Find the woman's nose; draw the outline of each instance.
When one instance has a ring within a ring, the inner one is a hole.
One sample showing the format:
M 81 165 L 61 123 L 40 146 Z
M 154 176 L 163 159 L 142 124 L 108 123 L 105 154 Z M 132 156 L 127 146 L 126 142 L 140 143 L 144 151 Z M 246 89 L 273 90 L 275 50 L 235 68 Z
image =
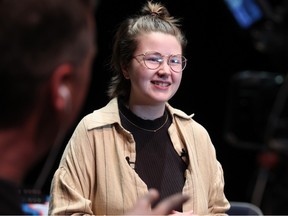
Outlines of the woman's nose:
M 165 61 L 163 61 L 160 66 L 158 70 L 158 73 L 163 75 L 164 74 L 170 74 L 171 73 L 171 69 L 169 65 L 167 60 Z

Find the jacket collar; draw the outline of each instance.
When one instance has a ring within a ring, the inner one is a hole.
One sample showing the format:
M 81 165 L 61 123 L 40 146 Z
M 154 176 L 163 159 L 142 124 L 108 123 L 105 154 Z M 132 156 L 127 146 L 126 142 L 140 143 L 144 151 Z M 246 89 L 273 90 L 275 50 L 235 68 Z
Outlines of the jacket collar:
M 89 130 L 97 127 L 101 127 L 106 125 L 110 125 L 116 123 L 120 125 L 121 125 L 119 114 L 118 106 L 118 102 L 117 98 L 112 98 L 107 105 L 95 111 L 84 118 L 87 125 L 87 129 Z M 170 114 L 174 117 L 178 117 L 180 118 L 189 120 L 190 119 L 194 116 L 194 114 L 188 115 L 182 111 L 174 108 L 167 102 L 166 105 Z

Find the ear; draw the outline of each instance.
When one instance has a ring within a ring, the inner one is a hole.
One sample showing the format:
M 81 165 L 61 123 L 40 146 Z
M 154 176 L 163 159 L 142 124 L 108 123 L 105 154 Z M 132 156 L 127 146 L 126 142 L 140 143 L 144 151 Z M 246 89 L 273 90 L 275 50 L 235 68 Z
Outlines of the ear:
M 123 75 L 126 79 L 130 79 L 129 72 L 128 71 L 128 67 L 123 65 L 122 63 L 121 68 Z
M 51 79 L 50 86 L 52 94 L 52 102 L 55 109 L 61 111 L 63 110 L 67 110 L 71 104 L 71 90 L 72 82 L 73 66 L 69 64 L 62 64 L 57 67 L 54 71 Z

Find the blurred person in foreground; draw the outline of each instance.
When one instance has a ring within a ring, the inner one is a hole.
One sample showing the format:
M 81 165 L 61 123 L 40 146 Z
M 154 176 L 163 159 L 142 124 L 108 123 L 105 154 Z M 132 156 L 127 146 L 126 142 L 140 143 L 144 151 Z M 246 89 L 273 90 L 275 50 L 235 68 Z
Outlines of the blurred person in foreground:
M 21 206 L 21 198 L 18 191 L 28 171 L 55 145 L 60 145 L 67 131 L 73 124 L 81 108 L 88 90 L 91 68 L 97 49 L 95 42 L 94 5 L 92 1 L 74 0 L 0 0 L 0 135 L 0 214 L 9 214 L 18 215 L 23 214 Z M 150 205 L 156 201 L 159 195 L 157 191 L 151 190 L 138 201 L 135 208 L 131 210 L 131 214 L 167 214 L 173 209 L 187 200 L 187 196 L 175 196 L 163 202 L 151 211 Z
M 171 16 L 164 4 L 147 1 L 136 15 L 127 18 L 121 23 L 116 31 L 111 62 L 114 74 L 108 90 L 109 102 L 106 106 L 87 115 L 80 121 L 69 141 L 63 154 L 59 167 L 55 173 L 51 186 L 51 192 L 50 213 L 55 214 L 66 214 L 66 212 L 78 214 L 109 215 L 125 214 L 136 202 L 138 198 L 144 195 L 151 188 L 156 188 L 160 193 L 160 201 L 174 194 L 183 193 L 191 197 L 184 205 L 174 209 L 173 214 L 200 215 L 225 215 L 230 205 L 224 194 L 224 182 L 222 166 L 217 160 L 215 149 L 205 128 L 184 112 L 171 106 L 168 101 L 173 97 L 178 90 L 187 61 L 183 54 L 187 41 L 180 28 L 179 20 Z

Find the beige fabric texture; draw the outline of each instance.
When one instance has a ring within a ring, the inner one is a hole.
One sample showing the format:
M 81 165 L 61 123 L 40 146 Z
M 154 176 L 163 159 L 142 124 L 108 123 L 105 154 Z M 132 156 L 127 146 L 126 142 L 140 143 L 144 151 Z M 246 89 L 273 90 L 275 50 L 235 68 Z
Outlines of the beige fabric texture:
M 67 145 L 62 157 L 59 167 L 55 173 L 52 181 L 51 190 L 51 199 L 49 205 L 49 215 L 85 214 L 90 215 L 122 215 L 133 207 L 138 198 L 146 194 L 148 190 L 146 185 L 137 174 L 134 169 L 130 167 L 125 158 L 128 156 L 132 162 L 136 160 L 136 146 L 132 134 L 121 126 L 117 101 L 117 98 L 113 98 L 106 106 L 87 115 L 80 121 Z M 193 115 L 188 116 L 183 112 L 166 103 L 168 110 L 173 117 L 173 121 L 169 129 L 170 136 L 175 149 L 180 156 L 183 147 L 187 150 L 189 157 L 188 167 L 185 173 L 186 180 L 183 190 L 183 194 L 188 194 L 191 198 L 183 207 L 183 211 L 188 211 L 193 210 L 195 215 L 225 215 L 225 212 L 229 209 L 230 205 L 224 194 L 224 182 L 222 166 L 217 159 L 215 149 L 205 128 L 192 119 Z

